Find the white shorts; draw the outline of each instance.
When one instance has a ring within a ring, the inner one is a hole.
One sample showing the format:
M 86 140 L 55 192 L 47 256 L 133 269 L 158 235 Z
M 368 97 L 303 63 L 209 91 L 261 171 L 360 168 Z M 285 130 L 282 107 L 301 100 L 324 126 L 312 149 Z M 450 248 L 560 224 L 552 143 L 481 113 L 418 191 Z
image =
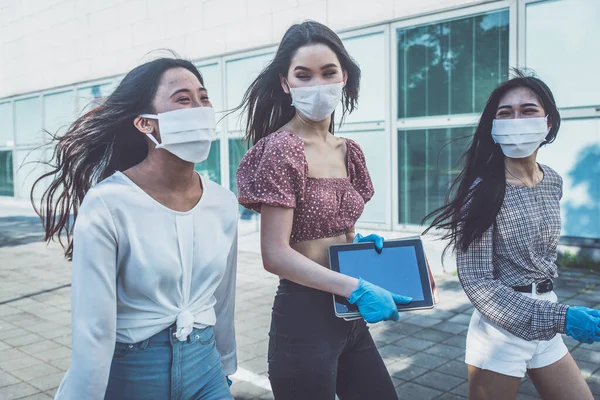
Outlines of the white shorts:
M 495 324 L 475 310 L 471 319 L 467 336 L 465 362 L 469 365 L 482 369 L 496 372 L 502 374 L 521 378 L 525 376 L 527 369 L 541 368 L 552 364 L 563 358 L 569 352 L 559 333 L 549 341 L 537 340 L 527 341 L 512 334 Z M 535 294 L 523 293 L 524 296 L 556 302 L 558 297 L 552 292 L 541 294 Z

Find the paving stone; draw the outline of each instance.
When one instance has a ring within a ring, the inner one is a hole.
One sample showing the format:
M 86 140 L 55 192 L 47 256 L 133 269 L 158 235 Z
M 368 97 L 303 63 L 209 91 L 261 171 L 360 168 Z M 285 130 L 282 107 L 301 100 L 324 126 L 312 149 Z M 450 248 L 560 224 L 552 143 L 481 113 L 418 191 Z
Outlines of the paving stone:
M 448 345 L 464 349 L 466 348 L 466 336 L 461 335 L 457 335 L 449 338 L 443 341 L 442 343 Z
M 442 323 L 432 326 L 433 329 L 452 334 L 459 334 L 468 330 L 468 325 L 459 324 L 450 322 L 442 322 Z
M 58 388 L 59 385 L 64 376 L 64 372 L 59 372 L 29 381 L 28 383 L 40 390 L 45 391 L 51 389 Z
M 41 393 L 37 393 L 37 394 L 30 396 L 25 397 L 18 400 L 46 400 L 54 398 L 49 395 L 50 394 Z
M 36 355 L 37 353 L 57 348 L 61 346 L 60 344 L 54 341 L 50 340 L 43 340 L 24 346 L 20 347 L 20 350 L 30 355 Z
M 471 318 L 471 316 L 466 314 L 459 314 L 449 320 L 448 322 L 453 323 L 464 325 L 469 325 Z
M 538 400 L 541 399 L 537 396 L 533 396 L 521 393 L 518 393 L 515 399 L 516 400 Z
M 6 371 L 10 371 L 32 366 L 37 365 L 44 362 L 36 358 L 28 355 L 24 353 L 20 353 L 23 354 L 19 358 L 7 360 L 4 359 L 4 357 L 0 359 L 0 368 Z
M 12 375 L 4 371 L 0 371 L 0 387 L 2 387 L 12 385 L 20 382 L 20 380 Z
M 438 400 L 461 400 L 468 399 L 465 397 L 450 393 L 445 393 L 435 399 Z
M 382 343 L 382 345 L 393 343 L 401 339 L 407 337 L 404 335 L 389 331 L 382 331 L 384 332 L 379 331 L 381 332 L 376 332 L 372 335 L 374 340 L 375 340 L 379 343 Z
M 415 325 L 408 322 L 403 323 L 399 322 L 392 328 L 391 328 L 395 333 L 403 335 L 410 335 L 414 334 L 423 330 L 422 326 Z
M 428 369 L 417 366 L 411 362 L 406 360 L 402 360 L 391 364 L 387 366 L 388 371 L 392 377 L 400 379 L 404 381 L 409 381 L 428 372 Z
M 60 346 L 55 348 L 41 352 L 37 353 L 36 357 L 44 361 L 49 361 L 55 359 L 67 357 L 71 354 L 71 349 L 63 346 Z
M 576 362 L 584 378 L 588 378 L 589 377 L 600 368 L 600 364 L 593 363 L 577 360 Z
M 432 354 L 446 358 L 453 359 L 458 357 L 464 355 L 464 350 L 456 347 L 443 344 L 438 344 L 424 350 L 425 353 Z
M 406 337 L 393 343 L 398 346 L 418 351 L 421 351 L 432 346 L 436 344 L 436 342 L 421 339 L 413 337 Z
M 423 400 L 427 400 L 434 399 L 443 393 L 438 390 L 430 388 L 417 384 L 413 382 L 408 382 L 404 384 L 397 387 L 396 389 L 399 399 L 415 400 L 416 399 Z
M 394 362 L 399 359 L 403 359 L 412 355 L 416 353 L 416 350 L 414 350 L 399 346 L 395 345 L 387 345 L 378 349 L 381 356 L 386 362 L 386 364 L 390 362 Z
M 451 391 L 452 394 L 460 395 L 461 396 L 468 397 L 468 382 L 463 382 L 465 383 L 461 384 L 453 389 Z
M 265 339 L 260 339 L 248 337 L 248 336 L 237 333 L 236 334 L 236 345 L 238 348 L 241 347 L 258 342 Z
M 411 324 L 419 326 L 426 328 L 431 327 L 438 324 L 442 322 L 442 320 L 423 315 L 419 315 L 412 318 L 410 321 Z
M 0 399 L 5 400 L 10 400 L 19 399 L 31 395 L 35 394 L 39 391 L 35 387 L 23 382 L 20 383 L 0 388 Z
M 578 361 L 582 361 L 597 364 L 595 365 L 600 365 L 600 352 L 593 351 L 580 347 L 570 353 Z
M 14 347 L 19 347 L 27 345 L 36 343 L 43 340 L 40 336 L 26 332 L 27 331 L 21 331 L 25 333 L 24 334 L 3 340 Z
M 453 333 L 444 332 L 434 329 L 428 328 L 420 331 L 410 336 L 412 336 L 421 339 L 427 340 L 435 342 L 441 342 L 455 335 L 451 334 Z
M 422 352 L 415 354 L 410 358 L 411 362 L 418 366 L 429 369 L 435 369 L 441 365 L 450 361 L 446 358 L 440 357 L 435 355 L 429 354 Z
M 19 369 L 14 370 L 10 370 L 10 373 L 18 378 L 23 381 L 29 381 L 33 379 L 41 377 L 55 373 L 61 372 L 59 369 L 49 364 L 43 363 L 36 365 Z
M 67 357 L 65 357 L 60 359 L 52 360 L 49 361 L 50 364 L 54 366 L 63 371 L 67 371 L 70 366 L 71 362 L 71 356 Z
M 241 367 L 245 369 L 253 372 L 257 374 L 262 374 L 268 371 L 268 367 L 267 360 L 266 355 L 256 357 L 252 359 L 246 361 L 240 364 Z
M 235 399 L 246 400 L 255 399 L 265 395 L 269 393 L 269 391 L 258 387 L 248 382 L 240 382 L 232 385 L 231 390 L 232 394 Z
M 0 340 L 0 352 L 13 348 L 14 347 Z
M 448 320 L 452 318 L 457 315 L 456 312 L 450 311 L 446 311 L 439 309 L 434 308 L 433 310 L 427 310 L 427 311 L 425 315 L 429 317 L 438 319 L 443 320 Z
M 0 340 L 7 341 L 7 339 L 15 338 L 20 336 L 24 333 L 22 329 L 12 329 L 8 330 L 0 329 Z
M 468 370 L 467 365 L 463 362 L 453 360 L 443 364 L 436 369 L 436 371 L 442 372 L 446 374 L 452 375 L 460 378 L 467 379 L 468 375 Z
M 432 371 L 425 374 L 414 379 L 413 382 L 421 385 L 439 390 L 443 392 L 447 392 L 461 384 L 465 382 L 464 379 L 442 373 L 436 371 Z
M 587 379 L 586 381 L 589 387 L 593 394 L 599 398 L 600 398 L 600 378 L 594 378 L 594 376 L 591 376 L 593 377 Z
M 533 396 L 537 396 L 537 391 L 532 381 L 528 379 L 522 381 L 519 388 L 519 393 L 528 395 Z

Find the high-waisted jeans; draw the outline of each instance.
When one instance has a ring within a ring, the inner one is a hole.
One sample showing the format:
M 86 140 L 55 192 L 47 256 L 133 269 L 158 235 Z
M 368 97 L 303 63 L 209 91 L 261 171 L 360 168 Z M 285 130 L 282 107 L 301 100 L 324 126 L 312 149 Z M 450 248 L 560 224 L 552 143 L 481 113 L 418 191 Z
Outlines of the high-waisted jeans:
M 332 294 L 305 287 L 283 279 L 280 283 L 274 302 L 268 350 L 268 372 L 275 399 L 280 400 L 334 400 L 336 393 L 341 400 L 379 400 L 398 399 L 390 376 L 370 334 L 364 320 L 346 321 L 334 316 Z
M 233 399 L 223 372 L 219 353 L 216 348 L 213 328 L 194 329 L 186 341 L 182 342 L 172 336 L 176 327 L 171 327 L 142 342 L 134 344 L 117 343 L 112 362 L 108 386 L 105 397 L 106 400 L 144 400 L 148 399 L 173 400 L 194 400 L 201 399 L 210 400 Z

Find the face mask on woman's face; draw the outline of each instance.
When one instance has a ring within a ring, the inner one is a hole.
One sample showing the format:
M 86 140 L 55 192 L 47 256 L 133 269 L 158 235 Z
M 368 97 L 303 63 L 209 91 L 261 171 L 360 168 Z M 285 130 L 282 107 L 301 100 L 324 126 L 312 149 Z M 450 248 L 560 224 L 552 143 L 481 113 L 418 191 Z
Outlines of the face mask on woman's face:
M 494 142 L 500 144 L 502 150 L 505 156 L 511 158 L 525 158 L 531 156 L 545 139 L 549 131 L 547 123 L 547 116 L 543 118 L 527 118 L 505 119 L 493 119 L 492 134 Z
M 212 141 L 215 139 L 215 116 L 213 108 L 209 107 L 196 107 L 175 110 L 157 114 L 142 114 L 141 117 L 154 119 L 158 120 L 161 142 L 160 144 L 151 134 L 146 134 L 156 145 L 155 149 L 163 149 L 171 153 L 181 159 L 193 163 L 198 163 L 207 159 L 209 154 Z
M 330 116 L 335 110 L 337 106 L 342 100 L 342 94 L 344 82 L 332 84 L 293 88 L 288 85 L 292 99 L 292 105 L 306 118 L 316 122 L 324 120 Z

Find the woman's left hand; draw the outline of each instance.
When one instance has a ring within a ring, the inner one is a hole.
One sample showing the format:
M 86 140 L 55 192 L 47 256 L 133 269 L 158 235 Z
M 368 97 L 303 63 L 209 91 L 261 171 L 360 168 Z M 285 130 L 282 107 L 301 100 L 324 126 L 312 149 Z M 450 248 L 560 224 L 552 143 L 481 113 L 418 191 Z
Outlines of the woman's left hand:
M 384 242 L 384 238 L 376 234 L 372 234 L 363 237 L 360 233 L 357 233 L 354 238 L 353 243 L 373 242 L 375 246 L 377 253 L 381 254 L 383 247 Z

